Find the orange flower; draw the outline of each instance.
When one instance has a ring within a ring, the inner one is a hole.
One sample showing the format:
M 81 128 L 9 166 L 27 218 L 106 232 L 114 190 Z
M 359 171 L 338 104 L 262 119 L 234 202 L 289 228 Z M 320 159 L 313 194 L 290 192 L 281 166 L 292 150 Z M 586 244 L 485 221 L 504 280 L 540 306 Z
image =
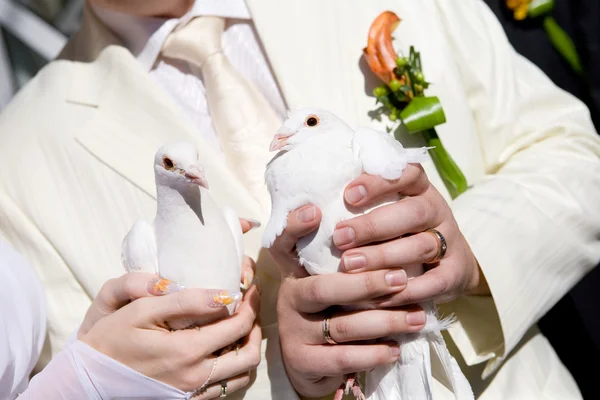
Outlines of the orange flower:
M 523 20 L 527 17 L 528 13 L 529 5 L 532 0 L 506 0 L 506 4 L 508 8 L 514 12 L 514 18 L 517 20 Z

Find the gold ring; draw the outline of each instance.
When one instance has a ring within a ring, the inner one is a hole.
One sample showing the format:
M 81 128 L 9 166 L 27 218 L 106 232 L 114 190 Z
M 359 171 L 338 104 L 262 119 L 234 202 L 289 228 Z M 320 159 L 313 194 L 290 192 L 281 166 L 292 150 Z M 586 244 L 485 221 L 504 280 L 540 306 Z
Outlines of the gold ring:
M 327 343 L 334 345 L 339 344 L 331 337 L 330 330 L 330 319 L 326 317 L 323 321 L 323 334 L 325 339 Z
M 430 234 L 434 236 L 438 243 L 438 251 L 436 255 L 432 260 L 427 262 L 427 264 L 435 263 L 441 260 L 445 256 L 447 249 L 447 243 L 445 237 L 437 230 L 432 228 L 425 231 L 425 232 Z
M 220 382 L 221 386 L 221 393 L 219 397 L 222 398 L 226 397 L 227 395 L 227 381 L 225 380 L 223 380 Z

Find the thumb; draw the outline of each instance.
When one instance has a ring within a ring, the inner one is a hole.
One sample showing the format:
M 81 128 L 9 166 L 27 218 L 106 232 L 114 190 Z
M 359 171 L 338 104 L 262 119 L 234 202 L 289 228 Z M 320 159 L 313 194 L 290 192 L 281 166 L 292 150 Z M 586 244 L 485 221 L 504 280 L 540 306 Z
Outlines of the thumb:
M 78 333 L 79 337 L 86 334 L 99 320 L 113 313 L 131 302 L 132 301 L 144 297 L 159 295 L 173 292 L 183 289 L 180 285 L 160 277 L 155 274 L 136 272 L 127 273 L 118 278 L 112 279 L 108 281 L 103 285 L 86 314 Z
M 273 245 L 269 250 L 272 256 L 278 265 L 283 276 L 286 277 L 292 276 L 298 278 L 308 276 L 307 272 L 298 262 L 298 256 L 296 252 L 296 244 L 298 240 L 316 230 L 319 226 L 322 216 L 320 209 L 313 205 L 306 205 L 295 210 L 288 215 L 286 227 L 280 236 L 278 236 Z

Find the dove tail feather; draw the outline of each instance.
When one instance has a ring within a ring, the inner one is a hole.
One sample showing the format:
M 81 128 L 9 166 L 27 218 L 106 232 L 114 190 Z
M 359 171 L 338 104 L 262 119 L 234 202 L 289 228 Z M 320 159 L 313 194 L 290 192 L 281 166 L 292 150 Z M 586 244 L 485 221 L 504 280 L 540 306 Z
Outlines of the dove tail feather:
M 457 362 L 452 356 L 447 348 L 443 338 L 441 332 L 437 331 L 427 332 L 426 335 L 433 351 L 440 361 L 447 378 L 451 383 L 453 392 L 457 400 L 473 400 L 474 396 L 470 384 L 464 375 Z
M 432 379 L 430 347 L 426 336 L 418 334 L 418 335 L 407 334 L 398 338 L 401 351 L 401 356 L 395 364 L 377 368 L 367 374 L 366 392 L 368 400 L 433 400 L 433 383 Z

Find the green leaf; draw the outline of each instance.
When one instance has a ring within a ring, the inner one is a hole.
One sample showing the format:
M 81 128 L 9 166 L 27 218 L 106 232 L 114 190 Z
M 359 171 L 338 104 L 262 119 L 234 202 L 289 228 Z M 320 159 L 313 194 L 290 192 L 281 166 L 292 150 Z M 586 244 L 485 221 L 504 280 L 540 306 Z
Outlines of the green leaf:
M 549 16 L 544 19 L 544 27 L 552 44 L 570 65 L 576 73 L 583 75 L 583 68 L 574 43 L 568 35 L 558 24 L 552 17 Z
M 437 97 L 416 97 L 400 112 L 400 117 L 408 132 L 413 133 L 427 130 L 446 122 L 446 118 L 443 109 L 439 100 Z
M 533 18 L 549 14 L 554 8 L 555 4 L 555 0 L 533 0 L 528 7 L 528 16 Z

